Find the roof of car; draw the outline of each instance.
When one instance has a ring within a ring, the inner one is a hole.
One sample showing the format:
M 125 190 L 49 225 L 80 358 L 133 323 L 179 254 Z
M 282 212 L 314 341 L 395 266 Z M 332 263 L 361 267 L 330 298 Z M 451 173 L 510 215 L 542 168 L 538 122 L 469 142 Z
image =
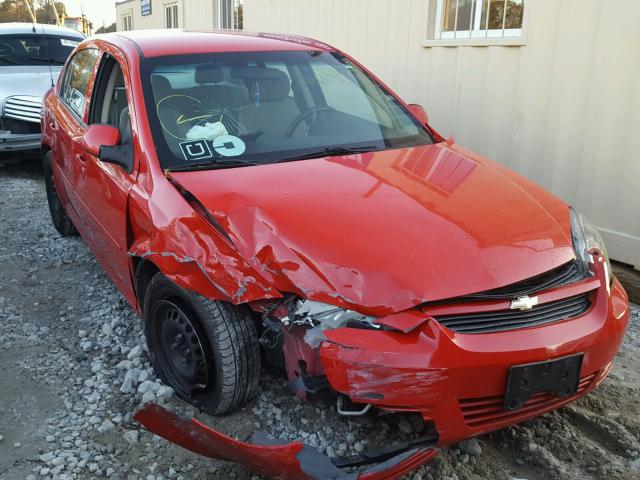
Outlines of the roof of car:
M 106 40 L 118 44 L 121 38 L 126 38 L 135 43 L 141 54 L 147 57 L 196 53 L 259 51 L 311 50 L 328 51 L 334 48 L 324 43 L 301 36 L 264 33 L 251 33 L 227 30 L 211 31 L 194 31 L 178 29 L 164 29 L 162 30 L 139 30 L 111 33 L 100 37 Z
M 80 38 L 85 38 L 84 34 L 74 29 L 47 24 L 31 23 L 21 23 L 13 22 L 11 23 L 0 23 L 0 35 L 19 34 L 31 34 L 35 33 L 40 34 L 70 36 Z

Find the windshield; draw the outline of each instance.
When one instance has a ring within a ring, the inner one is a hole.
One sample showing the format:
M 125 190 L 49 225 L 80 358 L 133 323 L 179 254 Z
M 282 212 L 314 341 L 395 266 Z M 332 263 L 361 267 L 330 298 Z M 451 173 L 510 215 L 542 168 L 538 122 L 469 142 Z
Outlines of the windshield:
M 432 144 L 430 133 L 387 91 L 346 58 L 336 53 L 313 51 L 286 51 L 282 52 L 241 52 L 152 58 L 143 61 L 142 74 L 150 120 L 162 167 L 171 169 L 214 168 L 250 165 L 358 152 Z
M 48 65 L 50 60 L 53 65 L 63 65 L 70 54 L 83 38 L 79 37 L 64 37 L 49 35 L 26 34 L 24 35 L 6 35 L 0 36 L 0 66 L 15 65 L 23 66 Z

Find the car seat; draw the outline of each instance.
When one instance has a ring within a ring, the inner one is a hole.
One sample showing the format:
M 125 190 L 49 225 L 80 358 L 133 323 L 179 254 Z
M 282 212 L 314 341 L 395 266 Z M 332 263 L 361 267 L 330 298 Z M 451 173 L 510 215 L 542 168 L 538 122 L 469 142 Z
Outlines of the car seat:
M 235 68 L 231 75 L 242 79 L 249 85 L 250 95 L 250 103 L 239 110 L 239 119 L 251 132 L 260 132 L 264 135 L 260 138 L 283 138 L 292 123 L 300 114 L 300 110 L 294 99 L 289 96 L 291 85 L 290 77 L 280 70 L 266 67 Z

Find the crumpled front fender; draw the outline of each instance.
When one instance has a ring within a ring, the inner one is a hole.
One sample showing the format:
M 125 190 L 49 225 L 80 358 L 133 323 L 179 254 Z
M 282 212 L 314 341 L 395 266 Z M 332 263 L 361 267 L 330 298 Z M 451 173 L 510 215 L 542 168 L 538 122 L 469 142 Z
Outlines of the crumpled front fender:
M 209 458 L 224 460 L 239 463 L 252 471 L 273 479 L 290 480 L 313 480 L 317 479 L 340 480 L 373 480 L 396 479 L 427 462 L 437 454 L 437 450 L 428 446 L 417 446 L 398 454 L 375 466 L 360 472 L 349 472 L 337 467 L 328 457 L 322 454 L 315 448 L 300 442 L 284 443 L 268 439 L 265 434 L 259 433 L 252 435 L 250 443 L 237 440 L 221 433 L 194 419 L 188 420 L 180 418 L 172 412 L 156 404 L 148 404 L 135 415 L 134 419 L 143 425 L 149 431 L 193 452 Z
M 192 196 L 178 185 L 164 179 L 151 187 L 151 196 L 145 191 L 133 189 L 130 200 L 131 244 L 128 251 L 129 256 L 149 260 L 168 278 L 183 288 L 194 291 L 206 297 L 238 304 L 257 300 L 278 298 L 282 296 L 263 275 L 241 258 L 234 246 L 215 222 Z

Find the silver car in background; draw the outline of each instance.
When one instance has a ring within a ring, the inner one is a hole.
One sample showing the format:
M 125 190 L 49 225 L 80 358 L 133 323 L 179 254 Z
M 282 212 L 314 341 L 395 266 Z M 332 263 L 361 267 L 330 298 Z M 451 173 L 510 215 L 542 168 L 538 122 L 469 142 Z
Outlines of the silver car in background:
M 9 158 L 18 158 L 38 153 L 40 146 L 40 119 L 42 104 L 42 98 L 56 80 L 66 60 L 77 44 L 85 38 L 83 34 L 72 29 L 50 25 L 23 23 L 0 23 L 0 161 Z

